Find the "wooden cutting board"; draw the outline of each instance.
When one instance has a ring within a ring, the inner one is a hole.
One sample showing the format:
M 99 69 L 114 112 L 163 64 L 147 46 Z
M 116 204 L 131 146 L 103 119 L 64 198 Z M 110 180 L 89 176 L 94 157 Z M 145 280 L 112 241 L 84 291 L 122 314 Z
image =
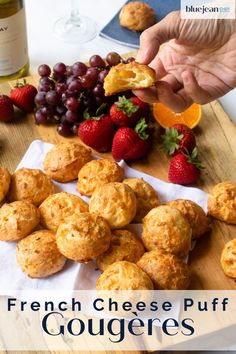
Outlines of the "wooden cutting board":
M 195 129 L 200 157 L 205 167 L 200 180 L 196 186 L 208 193 L 215 184 L 225 180 L 236 180 L 236 127 L 224 111 L 219 103 L 215 102 L 203 106 L 203 113 L 201 122 Z M 225 243 L 231 239 L 236 237 L 236 226 L 231 226 L 227 225 L 222 222 L 214 220 L 212 223 L 212 230 L 210 234 L 197 241 L 196 247 L 190 254 L 189 264 L 191 269 L 192 275 L 191 289 L 236 289 L 236 281 L 225 276 L 220 266 L 220 255 Z M 47 142 L 56 143 L 62 140 L 69 139 L 61 137 L 57 134 L 55 126 L 35 126 L 33 114 L 26 116 L 18 111 L 18 116 L 15 122 L 11 123 L 0 123 L 0 165 L 8 167 L 12 173 L 31 143 L 34 139 L 41 139 Z M 169 162 L 169 157 L 161 150 L 161 136 L 163 133 L 162 129 L 154 122 L 155 130 L 155 135 L 150 153 L 145 159 L 130 164 L 132 167 L 161 179 L 167 181 L 167 177 Z M 0 92 L 8 94 L 14 83 L 7 83 L 0 86 Z M 37 77 L 29 77 L 27 81 L 37 86 Z M 110 154 L 101 154 L 101 156 L 110 156 Z M 78 141 L 77 137 L 71 138 Z

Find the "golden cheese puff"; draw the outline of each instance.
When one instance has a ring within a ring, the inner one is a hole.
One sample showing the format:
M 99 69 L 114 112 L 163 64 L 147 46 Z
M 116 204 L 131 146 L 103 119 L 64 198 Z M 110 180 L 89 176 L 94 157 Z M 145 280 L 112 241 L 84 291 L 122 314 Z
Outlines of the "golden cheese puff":
M 62 183 L 71 181 L 77 179 L 81 167 L 85 165 L 91 158 L 91 150 L 87 148 L 80 144 L 73 142 L 61 142 L 50 149 L 46 155 L 43 166 L 46 173 L 48 175 L 53 179 Z
M 97 186 L 101 186 L 110 182 L 121 182 L 124 177 L 124 171 L 114 160 L 108 159 L 100 159 L 98 160 L 93 160 L 84 165 L 79 172 L 78 176 L 78 180 L 77 189 L 82 195 L 91 196 Z
M 135 234 L 128 230 L 113 230 L 112 235 L 110 246 L 108 250 L 97 258 L 97 264 L 99 268 L 103 271 L 111 264 L 118 261 L 127 261 L 131 262 L 136 263 L 144 253 L 145 251 L 144 247 L 141 241 Z
M 190 250 L 191 242 L 192 230 L 185 216 L 176 208 L 167 205 L 163 205 L 153 209 L 145 216 L 143 226 L 142 240 L 146 249 L 150 251 L 156 249 L 162 249 L 178 256 L 186 256 Z
M 16 251 L 16 255 L 17 261 L 23 272 L 27 273 L 28 276 L 32 278 L 42 278 L 47 277 L 60 271 L 64 266 L 66 262 L 66 259 L 59 251 L 56 244 L 55 235 L 52 231 L 46 230 L 39 230 L 30 235 L 18 242 Z
M 107 251 L 110 245 L 111 237 L 111 232 L 108 224 L 106 220 L 102 217 L 96 214 L 92 213 L 82 213 L 73 216 L 59 226 L 56 235 L 56 239 L 58 247 L 61 253 L 66 257 L 72 260 L 84 263 L 86 263 L 90 261 L 94 258 Z
M 40 219 L 40 215 L 38 209 L 31 203 L 27 201 L 16 201 L 9 204 L 5 204 L 1 207 L 0 212 L 0 241 L 16 241 L 21 239 L 25 237 L 31 233 L 35 229 L 39 223 Z
M 156 75 L 155 71 L 151 68 L 149 66 L 132 61 L 132 62 L 126 64 L 122 63 L 112 67 L 109 71 L 108 75 L 105 77 L 104 84 L 105 96 L 109 96 L 118 93 L 123 92 L 128 90 L 148 88 L 156 84 Z
M 137 263 L 140 268 L 147 273 L 153 282 L 155 289 L 172 290 L 184 290 L 188 288 L 190 281 L 190 274 L 189 269 L 187 264 L 174 255 L 161 250 L 156 249 L 152 251 L 144 253 L 144 254 Z
M 65 222 L 68 218 L 75 214 L 86 212 L 88 212 L 88 204 L 79 197 L 75 195 L 65 192 L 59 192 L 61 193 L 54 194 L 50 196 L 40 205 L 39 209 L 41 217 L 41 224 L 46 228 L 56 232 L 60 224 Z
M 136 214 L 137 204 L 136 198 L 134 193 L 132 189 L 127 185 L 123 183 L 116 182 L 112 182 L 102 186 L 96 188 L 91 198 L 89 206 L 89 211 L 92 212 L 97 213 L 102 216 L 107 220 L 109 224 L 112 229 L 121 228 L 129 224 L 133 219 Z
M 108 266 L 104 272 L 98 277 L 96 284 L 96 289 L 99 290 L 153 290 L 153 284 L 149 276 L 140 268 L 136 264 L 126 261 L 118 261 Z
M 145 181 L 141 178 L 128 178 L 130 179 L 125 179 L 123 182 L 130 186 L 134 192 L 137 199 L 137 211 L 135 217 L 133 221 L 136 223 L 142 223 L 142 220 L 147 213 L 152 209 L 160 205 L 159 199 L 157 194 L 151 185 Z
M 209 214 L 215 218 L 225 222 L 229 224 L 236 224 L 236 182 L 226 181 L 221 183 L 220 183 L 215 186 L 214 187 L 209 195 L 208 200 L 208 210 Z
M 190 200 L 179 199 L 168 202 L 167 204 L 176 208 L 182 212 L 182 213 L 187 219 L 192 229 L 192 239 L 196 239 L 204 235 L 209 229 L 209 221 L 206 214 L 202 208 L 197 204 Z
M 0 201 L 1 203 L 4 199 L 8 191 L 10 186 L 11 176 L 9 172 L 6 168 L 2 167 L 0 167 Z
M 142 31 L 148 28 L 156 23 L 156 18 L 155 11 L 147 3 L 140 1 L 133 1 L 124 5 L 121 10 L 119 15 L 120 25 L 129 29 L 133 31 Z
M 226 244 L 222 252 L 221 257 L 221 265 L 225 274 L 230 277 L 236 279 L 236 238 L 226 243 Z
M 19 200 L 27 200 L 37 206 L 41 204 L 49 195 L 55 193 L 55 189 L 53 184 L 50 178 L 39 169 L 35 169 L 21 168 L 15 172 L 12 176 L 11 181 L 8 197 L 9 201 L 11 202 Z

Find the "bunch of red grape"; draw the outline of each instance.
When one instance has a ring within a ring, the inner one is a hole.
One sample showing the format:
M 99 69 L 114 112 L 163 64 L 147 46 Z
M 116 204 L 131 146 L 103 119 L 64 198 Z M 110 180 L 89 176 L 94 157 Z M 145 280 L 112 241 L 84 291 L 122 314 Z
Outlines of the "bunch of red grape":
M 84 114 L 94 115 L 99 107 L 104 106 L 104 113 L 109 112 L 110 106 L 116 101 L 117 96 L 104 97 L 104 93 L 103 82 L 111 67 L 123 62 L 127 63 L 135 59 L 131 57 L 126 60 L 122 59 L 118 53 L 110 52 L 104 61 L 99 55 L 93 55 L 89 61 L 89 66 L 82 62 L 76 62 L 71 66 L 67 66 L 63 63 L 58 63 L 54 65 L 52 73 L 49 66 L 45 64 L 39 66 L 38 71 L 40 77 L 38 91 L 35 100 L 37 107 L 35 114 L 35 120 L 36 124 L 58 124 L 57 130 L 60 135 L 69 136 L 77 133 L 79 123 L 83 120 Z

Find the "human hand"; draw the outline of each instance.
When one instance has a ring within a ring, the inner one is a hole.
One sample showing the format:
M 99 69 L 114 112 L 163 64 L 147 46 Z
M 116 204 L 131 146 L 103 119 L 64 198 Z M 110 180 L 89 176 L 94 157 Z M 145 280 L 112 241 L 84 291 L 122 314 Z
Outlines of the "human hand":
M 161 102 L 176 112 L 181 112 L 188 108 L 193 102 L 201 104 L 206 104 L 222 96 L 231 90 L 236 87 L 236 20 L 182 20 L 180 17 L 180 12 L 172 12 L 161 21 L 143 32 L 140 38 L 140 48 L 136 60 L 141 63 L 147 64 L 156 71 L 157 79 L 157 86 L 147 89 L 134 91 L 135 95 L 144 101 L 150 103 Z M 160 51 L 159 50 L 160 45 L 168 41 Z

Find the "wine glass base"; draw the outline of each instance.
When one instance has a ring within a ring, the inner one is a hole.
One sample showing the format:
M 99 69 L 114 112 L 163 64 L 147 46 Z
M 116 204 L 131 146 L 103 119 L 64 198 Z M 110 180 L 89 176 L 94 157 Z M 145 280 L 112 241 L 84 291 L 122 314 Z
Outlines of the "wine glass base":
M 67 17 L 63 17 L 56 21 L 54 25 L 53 30 L 56 36 L 61 40 L 66 42 L 75 43 L 82 44 L 80 43 L 85 43 L 91 40 L 96 37 L 97 33 L 97 26 L 95 22 L 91 19 L 85 16 L 78 15 L 80 16 L 77 20 L 71 19 Z

